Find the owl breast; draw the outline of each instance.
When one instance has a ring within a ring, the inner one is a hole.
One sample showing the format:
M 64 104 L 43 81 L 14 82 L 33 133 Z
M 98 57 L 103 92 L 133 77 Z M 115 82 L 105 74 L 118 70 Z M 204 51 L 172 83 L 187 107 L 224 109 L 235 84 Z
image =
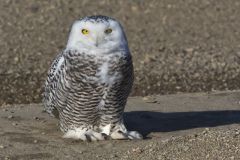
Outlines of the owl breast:
M 110 87 L 116 83 L 121 81 L 123 78 L 122 74 L 125 67 L 126 67 L 126 63 L 124 59 L 124 55 L 120 54 L 121 53 L 102 56 L 104 55 L 96 55 L 80 54 L 76 52 L 73 52 L 66 54 L 66 58 L 69 68 L 69 72 L 68 72 L 72 78 L 76 79 L 77 81 L 85 84 L 85 86 L 92 85 L 102 86 L 106 87 Z
M 111 65 L 110 65 L 109 61 L 105 61 L 100 67 L 97 73 L 96 72 L 97 81 L 106 85 L 107 86 L 112 86 L 116 81 L 121 79 L 122 75 L 119 70 L 113 70 Z

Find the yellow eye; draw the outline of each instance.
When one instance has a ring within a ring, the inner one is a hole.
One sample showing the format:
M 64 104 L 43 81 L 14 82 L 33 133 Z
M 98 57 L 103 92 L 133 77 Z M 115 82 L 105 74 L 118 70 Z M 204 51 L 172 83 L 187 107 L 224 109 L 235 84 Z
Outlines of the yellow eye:
M 89 32 L 87 29 L 82 29 L 82 34 L 86 35 L 90 33 Z
M 105 32 L 106 34 L 110 34 L 112 31 L 112 29 L 108 28 L 110 29 L 106 29 Z

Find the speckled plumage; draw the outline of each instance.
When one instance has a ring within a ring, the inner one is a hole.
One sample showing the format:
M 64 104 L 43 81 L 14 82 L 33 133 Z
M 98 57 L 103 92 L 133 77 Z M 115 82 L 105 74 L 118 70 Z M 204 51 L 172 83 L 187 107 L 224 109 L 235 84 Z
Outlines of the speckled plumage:
M 87 44 L 85 50 L 81 40 L 86 38 L 84 36 L 79 40 L 76 38 L 71 41 L 71 37 L 65 50 L 56 57 L 49 71 L 47 80 L 45 84 L 44 100 L 43 100 L 46 112 L 59 117 L 60 123 L 60 129 L 65 133 L 64 137 L 86 140 L 102 140 L 109 136 L 114 139 L 123 139 L 128 138 L 130 139 L 141 138 L 140 134 L 134 131 L 131 132 L 127 131 L 123 122 L 122 116 L 126 102 L 132 87 L 133 79 L 133 68 L 131 55 L 128 49 L 124 33 L 118 23 L 118 22 L 110 18 L 103 16 L 93 16 L 80 19 L 80 26 L 85 25 L 86 22 L 92 25 L 99 25 L 100 29 L 96 28 L 97 32 L 90 35 L 86 39 L 87 40 L 93 37 L 97 34 L 97 43 L 99 43 L 99 36 L 102 40 L 100 44 L 95 44 L 91 47 L 92 43 Z M 114 29 L 109 42 L 108 35 L 99 34 L 104 26 L 111 22 L 114 25 L 108 24 Z M 76 42 L 80 42 L 83 48 L 79 48 Z M 123 36 L 113 32 L 122 32 Z M 112 41 L 117 41 L 117 43 L 112 45 Z M 72 32 L 70 35 L 74 34 L 74 27 Z

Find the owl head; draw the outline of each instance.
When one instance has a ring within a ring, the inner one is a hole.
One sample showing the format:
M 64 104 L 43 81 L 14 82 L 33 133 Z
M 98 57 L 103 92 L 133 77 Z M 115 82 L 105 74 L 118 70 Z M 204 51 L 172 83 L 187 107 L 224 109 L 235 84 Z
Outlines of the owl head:
M 67 45 L 67 49 L 73 49 L 77 50 L 81 52 L 90 53 L 103 53 L 105 54 L 112 53 L 115 51 L 128 51 L 128 45 L 126 37 L 122 27 L 120 23 L 114 19 L 109 17 L 103 16 L 88 16 L 90 17 L 85 17 L 81 19 L 74 22 L 71 29 Z

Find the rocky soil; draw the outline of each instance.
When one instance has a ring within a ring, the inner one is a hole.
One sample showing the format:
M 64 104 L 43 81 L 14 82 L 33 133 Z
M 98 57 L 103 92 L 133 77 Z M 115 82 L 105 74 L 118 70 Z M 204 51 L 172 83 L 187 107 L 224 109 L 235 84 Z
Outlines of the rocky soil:
M 233 92 L 222 92 L 206 93 L 184 94 L 144 97 L 135 97 L 129 98 L 124 117 L 128 130 L 137 130 L 145 136 L 144 140 L 131 141 L 129 140 L 116 141 L 112 140 L 93 142 L 87 142 L 65 139 L 62 138 L 62 133 L 58 130 L 57 120 L 42 111 L 43 106 L 40 104 L 18 105 L 11 105 L 3 106 L 0 111 L 0 160 L 30 160 L 35 159 L 54 160 L 58 159 L 63 160 L 67 159 L 72 160 L 93 160 L 97 159 L 104 160 L 140 160 L 216 160 L 240 160 L 240 105 L 239 103 L 240 91 Z
M 126 31 L 133 57 L 135 69 L 135 82 L 132 95 L 166 94 L 180 92 L 190 92 L 220 90 L 239 89 L 240 85 L 240 70 L 239 66 L 240 62 L 240 23 L 239 19 L 240 11 L 240 2 L 237 0 L 206 0 L 202 1 L 196 0 L 150 0 L 146 1 L 140 0 L 127 1 L 109 0 L 80 1 L 76 0 L 67 0 L 36 1 L 28 0 L 23 1 L 13 0 L 0 1 L 0 101 L 0 105 L 4 104 L 27 103 L 37 103 L 41 101 L 42 86 L 46 77 L 46 73 L 51 62 L 59 51 L 63 49 L 66 43 L 69 29 L 74 20 L 87 15 L 101 14 L 113 17 L 119 20 L 123 25 Z

